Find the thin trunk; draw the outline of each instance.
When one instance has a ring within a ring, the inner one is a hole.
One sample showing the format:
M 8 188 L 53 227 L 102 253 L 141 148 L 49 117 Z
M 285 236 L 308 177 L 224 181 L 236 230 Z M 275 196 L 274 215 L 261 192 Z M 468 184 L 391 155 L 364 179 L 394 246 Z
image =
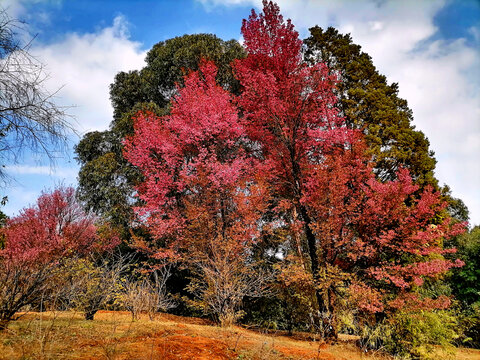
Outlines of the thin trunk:
M 296 154 L 295 144 L 286 145 L 289 150 L 292 169 L 292 175 L 294 187 L 294 193 L 297 211 L 304 223 L 304 231 L 307 239 L 308 249 L 311 265 L 311 270 L 316 284 L 318 279 L 319 264 L 318 260 L 316 239 L 311 228 L 311 224 L 312 222 L 305 207 L 301 204 L 300 199 L 302 198 L 301 179 L 301 172 Z M 326 310 L 322 295 L 318 289 L 315 293 L 319 308 L 320 314 Z
M 293 234 L 297 248 L 297 252 L 299 257 L 302 268 L 306 271 L 307 271 L 307 269 L 304 262 L 302 249 L 301 248 L 300 237 L 299 237 L 297 232 L 293 230 Z M 293 213 L 292 226 L 298 218 L 298 216 L 296 208 L 294 206 L 293 211 Z
M 328 289 L 328 309 L 330 317 L 330 326 L 327 330 L 325 336 L 329 340 L 334 342 L 338 341 L 338 332 L 336 308 L 336 295 L 335 290 L 331 285 Z
M 315 290 L 315 294 L 318 304 L 319 317 L 327 316 L 329 325 L 326 329 L 323 329 L 323 335 L 326 340 L 330 342 L 336 342 L 338 339 L 336 307 L 335 305 L 336 301 L 336 296 L 334 288 L 330 287 L 327 291 L 326 298 L 322 295 L 322 292 L 318 289 Z M 306 235 L 310 259 L 311 259 L 311 268 L 315 283 L 318 284 L 319 280 L 318 276 L 319 274 L 320 266 L 326 266 L 326 264 L 320 264 L 317 252 L 318 248 L 315 236 L 310 227 L 312 222 L 304 206 L 300 205 L 299 208 L 299 212 L 304 222 L 304 230 Z
M 292 173 L 294 188 L 294 198 L 296 202 L 296 206 L 298 213 L 303 221 L 304 225 L 304 230 L 307 241 L 312 273 L 315 285 L 319 285 L 319 274 L 320 266 L 318 254 L 318 248 L 316 238 L 311 228 L 312 221 L 305 206 L 301 204 L 300 199 L 302 198 L 301 179 L 302 178 L 298 160 L 296 154 L 295 141 L 287 145 L 290 153 L 290 159 L 292 167 Z M 336 320 L 335 308 L 330 306 L 330 294 L 328 290 L 325 298 L 319 288 L 315 288 L 315 295 L 318 305 L 318 316 L 320 320 L 324 315 L 331 316 L 331 318 L 335 323 L 326 330 L 323 335 L 326 339 L 336 341 L 338 338 Z M 326 267 L 326 260 L 324 255 L 322 266 Z M 332 306 L 333 306 L 335 299 L 333 299 Z
M 299 205 L 299 212 L 301 216 L 304 223 L 304 229 L 307 240 L 308 248 L 309 255 L 311 264 L 311 270 L 316 284 L 318 280 L 319 264 L 317 250 L 316 238 L 311 229 L 311 220 L 304 206 Z M 326 312 L 328 310 L 320 290 L 316 289 L 315 293 L 319 308 L 320 313 Z

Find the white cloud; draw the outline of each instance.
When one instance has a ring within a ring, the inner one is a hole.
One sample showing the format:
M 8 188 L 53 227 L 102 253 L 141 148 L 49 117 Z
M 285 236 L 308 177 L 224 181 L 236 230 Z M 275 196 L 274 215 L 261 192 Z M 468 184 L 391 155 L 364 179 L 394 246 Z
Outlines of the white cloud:
M 36 38 L 29 52 L 44 63 L 49 77 L 46 86 L 51 93 L 61 88 L 56 95 L 56 102 L 62 106 L 74 106 L 67 111 L 77 119 L 74 125 L 80 133 L 95 130 L 105 130 L 112 119 L 113 112 L 109 98 L 109 86 L 118 72 L 143 68 L 146 52 L 141 49 L 141 44 L 130 39 L 128 32 L 128 24 L 124 17 L 116 16 L 112 25 L 90 33 L 67 33 L 57 42 L 47 44 L 41 43 L 41 38 Z M 53 183 L 75 184 L 79 166 L 72 164 L 65 159 L 60 159 L 62 166 L 41 166 L 47 162 L 44 158 L 35 160 L 32 155 L 32 159 L 22 159 L 22 164 L 10 166 L 5 171 L 12 177 L 4 190 L 8 195 L 9 201 L 2 210 L 8 215 L 12 215 L 25 205 L 34 202 L 43 189 L 51 188 Z M 10 17 L 20 19 L 32 16 L 25 11 L 29 2 L 47 1 L 61 3 L 57 0 L 5 0 L 2 6 L 6 7 Z M 48 22 L 48 14 L 42 12 L 42 19 Z M 26 165 L 27 160 L 38 161 L 33 165 Z
M 68 112 L 75 117 L 77 130 L 82 133 L 94 130 L 105 130 L 112 119 L 113 110 L 109 98 L 109 86 L 118 72 L 140 69 L 145 65 L 144 60 L 147 51 L 142 51 L 140 43 L 130 40 L 127 20 L 121 15 L 114 18 L 112 25 L 91 33 L 67 33 L 59 41 L 46 45 L 41 42 L 41 37 L 35 39 L 29 52 L 45 64 L 49 78 L 46 84 L 49 91 L 54 92 L 60 89 L 56 95 L 56 101 L 60 105 L 71 107 Z M 29 30 L 28 21 L 32 16 L 27 10 L 28 4 L 42 2 L 60 5 L 62 0 L 4 0 L 2 6 L 6 8 L 10 17 L 16 19 L 27 19 L 26 30 Z M 37 21 L 49 22 L 50 13 L 42 12 L 35 15 Z M 25 32 L 21 33 L 25 36 L 30 36 Z
M 75 116 L 79 132 L 95 130 L 105 130 L 112 119 L 112 109 L 109 98 L 109 86 L 113 81 L 115 75 L 120 71 L 126 71 L 143 68 L 144 64 L 145 52 L 141 50 L 140 43 L 129 40 L 128 25 L 124 17 L 118 15 L 114 20 L 112 26 L 104 28 L 98 32 L 85 34 L 69 33 L 61 41 L 47 45 L 37 44 L 31 49 L 31 53 L 37 56 L 46 64 L 50 78 L 47 83 L 51 91 L 61 88 L 57 95 L 59 104 L 67 106 L 74 106 L 70 111 Z
M 1 4 L 1 7 L 7 11 L 10 17 L 17 19 L 20 15 L 25 13 L 25 9 L 21 1 L 17 0 L 3 0 Z
M 34 175 L 49 176 L 58 178 L 63 179 L 67 179 L 74 182 L 78 173 L 78 169 L 70 167 L 56 167 L 37 165 L 39 166 L 21 165 L 11 165 L 6 167 L 6 172 L 14 176 L 21 175 Z
M 480 163 L 478 159 L 480 152 L 480 51 L 468 45 L 464 38 L 453 41 L 438 40 L 433 42 L 428 40 L 437 32 L 433 19 L 436 13 L 446 5 L 445 0 L 425 1 L 365 1 L 277 0 L 283 15 L 293 21 L 302 36 L 308 35 L 307 28 L 316 25 L 324 27 L 333 25 L 343 33 L 351 33 L 354 42 L 361 45 L 364 51 L 370 55 L 379 71 L 387 76 L 388 82 L 399 82 L 400 96 L 406 99 L 413 111 L 415 126 L 427 135 L 438 160 L 436 172 L 437 178 L 451 187 L 454 196 L 460 197 L 469 207 L 472 223 L 480 225 Z M 261 0 L 198 0 L 208 7 L 242 4 L 261 8 Z M 470 33 L 478 40 L 479 28 L 471 28 Z
M 51 21 L 50 14 L 47 12 L 42 11 L 33 13 L 29 13 L 27 9 L 29 5 L 33 5 L 39 3 L 44 3 L 53 5 L 60 6 L 63 0 L 0 0 L 0 6 L 7 11 L 11 18 L 27 22 L 27 25 L 34 17 L 36 21 L 42 23 L 47 24 Z

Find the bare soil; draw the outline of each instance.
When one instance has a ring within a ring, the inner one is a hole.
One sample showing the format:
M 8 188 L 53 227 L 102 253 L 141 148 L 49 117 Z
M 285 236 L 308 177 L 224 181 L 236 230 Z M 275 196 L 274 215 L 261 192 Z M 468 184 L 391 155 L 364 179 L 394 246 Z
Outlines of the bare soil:
M 133 322 L 128 312 L 100 311 L 92 322 L 84 320 L 81 314 L 72 312 L 29 313 L 12 323 L 6 331 L 0 332 L 0 359 L 85 359 L 145 360 L 152 359 L 171 360 L 176 359 L 189 360 L 194 359 L 203 360 L 246 359 L 259 360 L 287 359 L 294 360 L 326 360 L 393 359 L 381 353 L 364 353 L 354 345 L 354 337 L 343 336 L 338 344 L 330 345 L 316 341 L 310 336 L 286 336 L 284 332 L 265 333 L 239 327 L 221 328 L 203 319 L 182 317 L 164 314 L 159 315 L 151 322 L 146 315 Z M 480 359 L 480 351 L 476 350 L 460 349 L 454 358 L 464 360 Z

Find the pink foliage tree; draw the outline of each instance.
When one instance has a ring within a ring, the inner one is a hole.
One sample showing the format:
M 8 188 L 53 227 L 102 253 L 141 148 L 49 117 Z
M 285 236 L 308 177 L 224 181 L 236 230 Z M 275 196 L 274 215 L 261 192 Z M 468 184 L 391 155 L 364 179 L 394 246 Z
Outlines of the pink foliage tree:
M 8 220 L 5 226 L 0 231 L 3 245 L 0 251 L 0 327 L 5 327 L 15 314 L 27 305 L 34 304 L 42 299 L 53 284 L 49 281 L 57 275 L 57 270 L 61 268 L 65 259 L 86 255 L 95 251 L 103 251 L 112 248 L 118 244 L 119 240 L 113 233 L 108 239 L 98 235 L 94 217 L 84 212 L 80 204 L 76 201 L 74 188 L 69 187 L 60 187 L 49 193 L 44 193 L 40 196 L 35 205 L 21 211 L 20 215 Z
M 178 94 L 172 102 L 171 115 L 158 117 L 150 113 L 139 113 L 134 123 L 135 133 L 125 141 L 125 157 L 141 170 L 145 180 L 138 188 L 138 196 L 145 204 L 136 209 L 139 218 L 149 226 L 155 238 L 155 243 L 137 242 L 138 246 L 155 258 L 175 258 L 199 271 L 201 280 L 192 292 L 197 293 L 202 300 L 212 299 L 212 303 L 206 304 L 207 311 L 213 311 L 220 321 L 233 321 L 235 311 L 243 296 L 229 292 L 225 289 L 241 289 L 243 295 L 253 289 L 238 284 L 258 284 L 258 282 L 243 281 L 248 270 L 244 261 L 247 250 L 258 235 L 258 222 L 265 207 L 266 197 L 262 180 L 257 177 L 259 162 L 248 155 L 245 129 L 238 119 L 237 109 L 232 102 L 232 96 L 215 82 L 216 70 L 214 63 L 203 61 L 198 72 L 193 72 L 185 77 L 185 86 L 178 89 Z M 225 266 L 219 267 L 220 261 L 225 262 Z M 218 283 L 224 283 L 225 287 L 219 287 Z

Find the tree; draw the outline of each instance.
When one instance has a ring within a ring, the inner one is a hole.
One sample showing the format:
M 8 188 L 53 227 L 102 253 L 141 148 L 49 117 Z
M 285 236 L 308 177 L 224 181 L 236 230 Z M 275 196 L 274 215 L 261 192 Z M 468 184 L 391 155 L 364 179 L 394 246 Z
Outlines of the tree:
M 452 275 L 450 282 L 456 297 L 463 302 L 463 306 L 470 306 L 475 303 L 480 303 L 480 226 L 475 226 L 468 232 L 454 239 L 454 243 L 458 251 L 459 257 L 465 262 L 465 266 L 460 269 L 457 269 Z
M 21 24 L 9 17 L 4 9 L 0 9 L 0 161 L 2 166 L 9 162 L 17 160 L 27 149 L 45 154 L 53 161 L 55 154 L 66 142 L 68 133 L 73 129 L 67 121 L 65 109 L 54 103 L 55 92 L 49 92 L 44 85 L 47 79 L 44 65 L 35 58 L 29 51 L 29 44 L 23 46 L 18 39 L 17 31 L 24 31 Z M 3 171 L 0 171 L 0 175 L 4 175 Z
M 238 83 L 233 77 L 229 64 L 234 59 L 244 56 L 244 51 L 236 40 L 224 41 L 212 35 L 204 34 L 179 36 L 157 44 L 148 52 L 146 59 L 147 66 L 140 71 L 122 72 L 116 75 L 115 80 L 110 89 L 111 98 L 114 109 L 114 118 L 108 131 L 87 133 L 74 150 L 81 167 L 79 174 L 79 196 L 89 209 L 107 218 L 124 229 L 124 236 L 128 236 L 128 228 L 133 215 L 132 207 L 134 188 L 142 179 L 140 174 L 122 155 L 122 140 L 133 133 L 133 124 L 132 117 L 140 110 L 148 110 L 160 116 L 168 113 L 168 105 L 176 90 L 176 83 L 182 84 L 184 74 L 191 70 L 197 70 L 200 59 L 205 58 L 215 62 L 218 68 L 217 79 L 222 86 L 234 92 L 238 91 Z
M 349 34 L 343 35 L 330 26 L 326 31 L 317 26 L 310 29 L 310 37 L 305 40 L 305 61 L 312 63 L 322 62 L 326 64 L 330 71 L 338 77 L 339 81 L 334 92 L 339 99 L 336 106 L 348 125 L 363 130 L 372 159 L 375 163 L 375 171 L 381 180 L 395 180 L 397 171 L 402 167 L 408 168 L 415 182 L 423 186 L 429 184 L 437 188 L 437 181 L 434 176 L 433 172 L 436 162 L 433 151 L 429 150 L 429 141 L 421 131 L 416 130 L 411 123 L 413 119 L 412 111 L 408 106 L 407 101 L 398 97 L 398 83 L 388 85 L 386 77 L 380 74 L 375 67 L 370 56 L 362 51 L 360 46 L 353 43 Z
M 343 126 L 343 119 L 339 117 L 335 108 L 335 97 L 332 90 L 336 81 L 322 62 L 308 67 L 302 62 L 301 53 L 302 43 L 289 20 L 285 24 L 279 12 L 279 8 L 275 4 L 264 2 L 264 14 L 257 15 L 253 10 L 248 21 L 244 20 L 242 30 L 248 57 L 236 63 L 235 70 L 243 89 L 238 101 L 244 115 L 242 120 L 249 137 L 261 151 L 260 157 L 270 164 L 271 170 L 267 176 L 277 199 L 277 216 L 287 216 L 286 223 L 290 223 L 288 217 L 293 217 L 293 222 L 296 228 L 301 227 L 306 240 L 311 272 L 314 278 L 318 277 L 320 266 L 318 259 L 319 245 L 312 229 L 312 221 L 306 207 L 301 202 L 305 189 L 305 178 L 309 168 L 322 154 L 325 149 L 353 140 L 355 132 Z M 316 292 L 317 302 L 322 312 L 324 303 L 320 292 Z
M 68 265 L 67 275 L 69 282 L 66 288 L 67 296 L 74 308 L 84 313 L 85 320 L 93 320 L 96 313 L 110 300 L 116 300 L 121 284 L 121 277 L 130 265 L 128 256 L 119 254 L 116 256 L 109 255 L 105 257 L 92 256 L 76 259 L 66 264 Z
M 430 184 L 435 190 L 439 190 L 438 180 L 433 176 L 436 162 L 433 151 L 429 149 L 430 144 L 424 133 L 412 126 L 413 114 L 406 101 L 398 96 L 399 89 L 397 83 L 388 84 L 386 77 L 378 72 L 368 54 L 361 51 L 361 47 L 353 42 L 349 34 L 343 35 L 331 27 L 325 30 L 318 26 L 310 28 L 310 37 L 304 40 L 306 62 L 312 64 L 319 62 L 325 63 L 331 72 L 337 76 L 339 81 L 334 91 L 339 100 L 335 106 L 345 119 L 347 125 L 363 131 L 371 160 L 375 163 L 374 171 L 382 181 L 395 180 L 397 171 L 401 168 L 407 168 L 415 182 L 422 188 Z M 448 186 L 444 186 L 442 193 L 449 204 L 448 210 L 451 215 L 460 221 L 468 221 L 468 210 L 462 200 L 452 197 Z
M 0 327 L 4 329 L 17 312 L 26 306 L 47 299 L 49 291 L 60 284 L 54 284 L 50 282 L 59 275 L 65 260 L 77 256 L 82 257 L 94 251 L 102 251 L 113 247 L 118 244 L 118 238 L 100 236 L 94 223 L 95 218 L 83 211 L 81 205 L 76 201 L 74 189 L 60 187 L 49 193 L 43 193 L 37 201 L 36 205 L 22 210 L 19 215 L 8 220 L 5 226 L 0 231 L 4 243 L 0 251 Z
M 248 250 L 258 235 L 258 222 L 266 203 L 263 181 L 255 175 L 258 171 L 257 162 L 249 157 L 244 146 L 245 131 L 238 120 L 237 108 L 232 104 L 231 94 L 216 83 L 217 68 L 212 62 L 203 62 L 199 71 L 190 73 L 184 80 L 185 86 L 177 89 L 178 94 L 172 102 L 171 115 L 158 117 L 151 113 L 139 113 L 134 123 L 135 133 L 125 141 L 125 155 L 128 161 L 139 168 L 145 180 L 137 187 L 138 195 L 144 204 L 136 209 L 140 219 L 147 224 L 157 242 L 137 244 L 153 257 L 179 259 L 199 277 L 189 286 L 193 293 L 198 295 L 207 312 L 212 314 L 224 325 L 235 320 L 243 296 L 260 292 L 263 286 L 261 280 L 253 280 L 258 276 L 247 262 Z
M 328 311 L 335 325 L 336 299 L 340 287 L 346 287 L 358 309 L 369 314 L 384 314 L 393 313 L 400 309 L 444 309 L 450 305 L 450 299 L 442 295 L 423 294 L 421 288 L 423 284 L 443 276 L 449 269 L 463 265 L 461 260 L 450 260 L 444 256 L 455 251 L 444 248 L 443 241 L 464 232 L 464 224 L 456 223 L 450 217 L 438 218 L 447 204 L 440 199 L 440 194 L 428 187 L 417 196 L 419 186 L 415 184 L 406 169 L 400 170 L 395 181 L 381 182 L 375 178 L 371 166 L 365 166 L 358 156 L 335 154 L 333 159 L 328 159 L 315 169 L 315 173 L 308 179 L 308 190 L 304 201 L 314 221 L 313 228 L 316 235 L 323 240 L 320 259 L 323 264 L 321 289 L 328 304 Z
M 241 27 L 248 56 L 236 62 L 234 69 L 243 89 L 237 100 L 243 116 L 241 120 L 255 155 L 265 166 L 271 197 L 275 205 L 270 221 L 290 227 L 299 257 L 312 279 L 320 320 L 326 321 L 325 335 L 336 339 L 336 301 L 339 287 L 352 286 L 356 292 L 363 292 L 370 303 L 364 306 L 373 313 L 383 311 L 384 300 L 389 299 L 389 307 L 416 306 L 444 306 L 448 299 L 420 299 L 411 292 L 422 284 L 424 278 L 434 277 L 461 263 L 443 259 L 442 238 L 448 238 L 461 232 L 463 224 L 453 225 L 449 218 L 436 219 L 444 207 L 437 193 L 427 186 L 419 196 L 414 193 L 420 189 L 415 185 L 406 169 L 395 169 L 393 180 L 382 183 L 373 176 L 374 169 L 365 153 L 361 132 L 351 127 L 336 106 L 335 88 L 337 80 L 324 63 L 307 64 L 302 61 L 301 52 L 302 44 L 290 21 L 284 22 L 277 5 L 264 1 L 264 13 L 257 15 L 254 11 Z M 303 248 L 301 238 L 306 240 Z

